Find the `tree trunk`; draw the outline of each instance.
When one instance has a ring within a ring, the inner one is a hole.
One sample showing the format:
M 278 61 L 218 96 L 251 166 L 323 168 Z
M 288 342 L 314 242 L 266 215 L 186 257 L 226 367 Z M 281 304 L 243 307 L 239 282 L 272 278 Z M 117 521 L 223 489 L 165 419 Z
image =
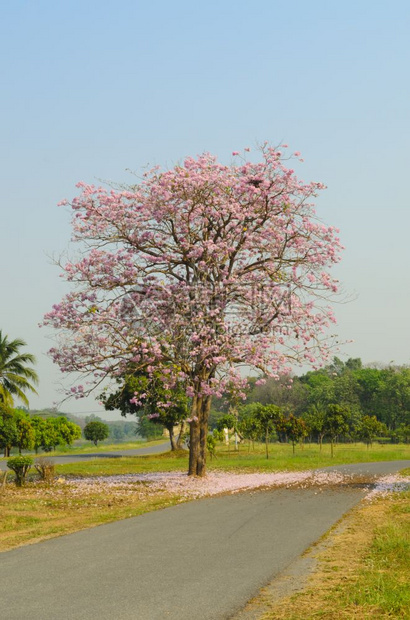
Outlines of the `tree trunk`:
M 183 439 L 184 432 L 185 428 L 185 422 L 183 421 L 181 421 L 179 431 L 176 445 L 178 450 L 181 450 L 183 447 L 182 443 Z
M 207 396 L 202 399 L 202 405 L 200 413 L 200 425 L 199 452 L 196 475 L 202 477 L 206 475 L 206 464 L 207 448 L 208 426 L 208 422 L 211 405 L 212 396 Z
M 266 458 L 269 459 L 269 455 L 268 444 L 269 434 L 268 429 L 266 426 L 265 435 L 265 440 L 266 454 Z
M 169 437 L 171 446 L 171 451 L 173 451 L 177 450 L 177 444 L 175 438 L 173 425 L 170 425 L 166 427 L 169 433 Z
M 202 477 L 206 475 L 206 458 L 207 448 L 208 420 L 211 404 L 212 396 L 199 397 L 195 396 L 193 400 L 191 416 L 192 420 L 190 424 L 190 450 L 188 475 L 198 476 Z
M 200 399 L 195 395 L 193 399 L 191 411 L 190 434 L 190 440 L 189 463 L 188 475 L 196 475 L 197 469 L 198 458 L 199 450 L 199 422 L 198 409 L 200 405 Z

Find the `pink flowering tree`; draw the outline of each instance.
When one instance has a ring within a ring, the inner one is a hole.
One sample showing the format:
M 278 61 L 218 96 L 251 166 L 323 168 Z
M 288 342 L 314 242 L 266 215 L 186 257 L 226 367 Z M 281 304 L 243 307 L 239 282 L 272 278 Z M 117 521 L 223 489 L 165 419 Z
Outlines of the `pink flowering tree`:
M 264 144 L 255 163 L 235 152 L 232 165 L 222 165 L 210 153 L 189 159 L 165 172 L 155 167 L 133 186 L 110 189 L 78 183 L 81 193 L 72 201 L 74 241 L 79 243 L 80 253 L 78 259 L 63 265 L 63 277 L 75 286 L 45 317 L 45 323 L 59 331 L 58 344 L 50 353 L 63 372 L 86 374 L 85 385 L 71 388 L 77 397 L 87 393 L 108 378 L 117 378 L 126 374 L 142 372 L 162 379 L 166 391 L 182 384 L 191 401 L 189 474 L 203 476 L 206 471 L 206 443 L 211 398 L 227 391 L 240 397 L 246 384 L 241 367 L 256 369 L 266 376 L 275 377 L 295 363 L 309 363 L 316 367 L 328 359 L 330 347 L 328 328 L 334 320 L 328 299 L 337 291 L 337 282 L 329 275 L 329 268 L 339 260 L 340 245 L 334 228 L 326 226 L 318 220 L 311 202 L 324 185 L 299 181 L 279 150 Z M 133 396 L 136 405 L 149 398 L 149 388 Z M 172 407 L 172 400 L 159 404 L 160 408 Z

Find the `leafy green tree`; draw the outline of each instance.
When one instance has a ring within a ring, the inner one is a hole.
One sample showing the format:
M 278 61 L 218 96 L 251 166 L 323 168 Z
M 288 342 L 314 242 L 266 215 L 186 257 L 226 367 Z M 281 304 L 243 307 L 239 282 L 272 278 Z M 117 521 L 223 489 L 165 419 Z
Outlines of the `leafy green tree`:
M 43 421 L 43 425 L 39 428 L 40 446 L 45 452 L 49 452 L 55 449 L 58 444 L 60 439 L 57 426 L 53 421 L 53 418 L 49 418 Z
M 237 430 L 238 424 L 238 420 L 236 416 L 230 413 L 226 413 L 219 418 L 216 425 L 216 429 L 220 432 L 226 428 L 233 431 Z
M 282 427 L 292 444 L 293 454 L 295 454 L 295 447 L 296 443 L 300 442 L 308 433 L 307 427 L 303 419 L 299 418 L 292 414 L 290 414 L 288 418 L 286 418 L 282 424 Z
M 385 424 L 377 420 L 376 416 L 371 416 L 365 415 L 362 419 L 360 425 L 358 426 L 357 433 L 358 438 L 366 443 L 368 449 L 370 445 L 371 445 L 375 437 L 383 435 L 387 433 L 387 428 Z
M 406 367 L 401 368 L 390 368 L 382 370 L 382 375 L 383 381 L 380 392 L 380 402 L 383 414 L 378 418 L 382 421 L 385 422 L 389 429 L 393 431 L 402 424 L 410 424 L 410 369 Z
M 410 441 L 410 423 L 406 424 L 402 423 L 404 424 L 399 425 L 395 432 L 394 433 L 394 438 L 398 441 L 405 443 L 409 443 Z
M 283 417 L 282 409 L 275 405 L 269 404 L 271 405 L 258 405 L 255 409 L 253 415 L 257 422 L 261 430 L 265 440 L 266 458 L 269 459 L 269 442 L 272 434 L 280 428 L 283 422 Z
M 207 446 L 208 452 L 211 458 L 211 460 L 215 457 L 216 459 L 216 450 L 217 440 L 215 436 L 213 435 L 208 435 L 207 440 Z
M 70 421 L 66 418 L 62 416 L 59 416 L 55 418 L 50 418 L 51 422 L 54 426 L 57 432 L 57 445 L 64 445 L 71 446 L 75 440 L 81 438 L 81 428 L 76 424 Z
M 38 383 L 38 377 L 36 372 L 30 366 L 35 363 L 35 358 L 32 354 L 26 353 L 20 353 L 20 349 L 27 344 L 21 339 L 10 340 L 0 331 L 0 402 L 13 406 L 13 398 L 18 397 L 28 406 L 28 400 L 25 392 L 29 392 L 36 393 L 34 385 Z
M 45 419 L 36 415 L 31 418 L 31 423 L 34 430 L 34 447 L 37 454 L 39 447 L 46 452 L 54 450 L 59 445 L 71 445 L 77 439 L 81 438 L 81 430 L 80 426 L 68 420 L 65 416 L 51 417 Z
M 254 442 L 257 441 L 261 434 L 261 427 L 257 419 L 254 416 L 250 415 L 243 418 L 239 422 L 239 430 L 242 437 L 249 441 L 249 450 L 251 441 L 254 450 Z
M 34 449 L 37 455 L 39 449 L 43 447 L 46 442 L 44 442 L 44 437 L 46 430 L 46 421 L 38 415 L 33 415 L 31 418 L 31 422 L 34 432 Z
M 30 416 L 22 411 L 15 410 L 14 414 L 15 418 L 17 433 L 16 441 L 14 445 L 19 448 L 19 454 L 21 454 L 22 450 L 30 450 L 34 447 L 35 443 L 35 431 L 31 422 Z
M 170 438 L 171 450 L 181 449 L 184 431 L 184 423 L 189 413 L 189 402 L 182 383 L 171 389 L 165 387 L 158 373 L 153 375 L 143 374 L 130 374 L 119 380 L 120 386 L 116 392 L 110 394 L 104 393 L 100 397 L 107 410 L 119 409 L 122 415 L 134 414 L 140 417 L 139 435 L 146 431 L 150 426 L 141 426 L 141 419 L 145 417 L 153 423 L 167 429 Z M 145 393 L 145 398 L 141 401 L 135 400 L 134 393 Z M 179 427 L 178 436 L 175 436 L 175 427 Z
M 163 435 L 163 427 L 157 423 L 155 423 L 146 417 L 142 416 L 138 418 L 136 426 L 136 434 L 139 436 L 148 440 L 160 439 Z
M 109 426 L 99 421 L 90 421 L 84 428 L 83 432 L 86 439 L 92 441 L 96 447 L 99 441 L 102 441 L 109 437 Z
M 331 443 L 331 456 L 334 457 L 334 444 L 338 436 L 348 433 L 349 427 L 348 421 L 350 413 L 348 408 L 345 406 L 334 404 L 330 404 L 327 408 L 325 416 L 325 424 L 324 426 L 326 434 L 330 435 Z
M 4 452 L 4 456 L 6 457 L 10 456 L 10 451 L 13 446 L 16 445 L 17 437 L 17 429 L 15 416 L 12 407 L 0 401 L 0 447 Z
M 314 434 L 317 438 L 321 451 L 324 437 L 326 432 L 325 427 L 325 418 L 326 412 L 325 408 L 318 405 L 311 405 L 308 410 L 302 414 L 302 418 L 306 425 L 308 434 Z
M 363 415 L 370 415 L 374 414 L 379 420 L 383 421 L 382 393 L 384 388 L 384 382 L 383 373 L 380 369 L 374 368 L 361 368 L 353 372 L 357 382 L 357 393 Z
M 297 377 L 292 377 L 287 374 L 283 374 L 278 379 L 272 378 L 265 378 L 265 383 L 256 385 L 255 381 L 252 382 L 249 394 L 247 398 L 247 403 L 253 403 L 258 402 L 264 405 L 270 404 L 274 404 L 282 408 L 284 412 L 289 411 L 300 412 L 306 405 L 306 401 L 308 394 L 308 387 Z
M 7 462 L 7 467 L 15 472 L 16 480 L 15 478 L 16 486 L 20 487 L 24 485 L 26 478 L 27 474 L 33 463 L 33 459 L 28 456 L 22 456 L 21 455 L 14 457 L 10 458 Z

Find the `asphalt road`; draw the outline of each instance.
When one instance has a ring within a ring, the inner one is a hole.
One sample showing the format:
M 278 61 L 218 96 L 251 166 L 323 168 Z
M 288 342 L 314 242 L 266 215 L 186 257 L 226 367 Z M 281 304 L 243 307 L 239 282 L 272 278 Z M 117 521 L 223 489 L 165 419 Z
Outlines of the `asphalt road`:
M 47 541 L 0 554 L 0 602 L 8 620 L 21 620 L 28 617 L 32 620 L 109 620 L 223 620 L 231 617 L 264 585 L 269 582 L 323 534 L 347 511 L 363 498 L 366 492 L 361 483 L 354 483 L 337 488 L 286 489 L 250 492 L 196 501 Z M 329 468 L 372 477 L 395 472 L 410 465 L 410 460 Z
M 131 456 L 140 456 L 163 453 L 170 450 L 170 446 L 169 441 L 152 446 L 127 450 L 118 450 L 110 452 L 106 452 L 82 454 L 70 454 L 53 457 L 49 457 L 43 453 L 37 456 L 45 456 L 51 459 L 54 463 L 59 464 L 79 462 L 92 459 L 101 458 L 117 458 Z M 5 471 L 7 468 L 6 461 L 0 461 L 0 470 Z M 36 455 L 32 454 L 33 459 Z

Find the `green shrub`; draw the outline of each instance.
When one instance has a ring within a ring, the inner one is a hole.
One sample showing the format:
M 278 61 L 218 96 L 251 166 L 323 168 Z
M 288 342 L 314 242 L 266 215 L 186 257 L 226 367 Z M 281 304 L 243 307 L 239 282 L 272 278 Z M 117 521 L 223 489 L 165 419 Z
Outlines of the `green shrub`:
M 27 474 L 31 467 L 33 463 L 33 459 L 28 456 L 22 456 L 20 455 L 15 457 L 8 459 L 7 463 L 7 467 L 15 472 L 15 480 L 16 486 L 20 487 L 24 484 Z

